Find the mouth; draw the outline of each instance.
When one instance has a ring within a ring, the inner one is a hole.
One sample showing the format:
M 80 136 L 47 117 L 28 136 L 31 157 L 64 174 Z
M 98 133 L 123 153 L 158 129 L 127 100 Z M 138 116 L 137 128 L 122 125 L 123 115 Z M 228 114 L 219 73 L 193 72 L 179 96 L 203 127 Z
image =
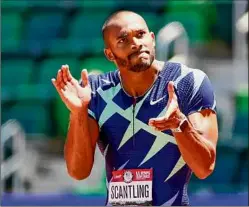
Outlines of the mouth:
M 133 58 L 134 57 L 140 56 L 142 53 L 142 55 L 147 54 L 149 55 L 150 54 L 148 50 L 143 50 L 135 52 L 130 55 L 129 54 L 129 59 Z
M 145 50 L 142 50 L 135 53 L 138 55 L 139 55 L 143 53 L 149 54 L 149 51 Z

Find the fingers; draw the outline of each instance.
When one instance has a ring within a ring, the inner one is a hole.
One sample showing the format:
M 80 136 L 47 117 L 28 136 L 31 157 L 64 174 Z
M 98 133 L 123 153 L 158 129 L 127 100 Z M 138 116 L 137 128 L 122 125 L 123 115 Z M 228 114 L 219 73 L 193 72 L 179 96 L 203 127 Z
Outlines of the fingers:
M 84 87 L 88 85 L 89 83 L 88 77 L 88 73 L 86 69 L 83 69 L 81 73 L 82 85 Z
M 61 68 L 59 71 L 58 69 L 56 81 L 58 87 L 63 88 L 64 88 L 65 84 L 64 80 L 63 79 L 63 73 Z
M 168 103 L 166 112 L 164 117 L 167 119 L 174 113 L 175 113 L 178 108 L 178 104 L 176 100 L 173 99 Z
M 168 123 L 171 123 L 171 120 L 168 120 L 164 117 L 158 117 L 160 118 L 156 118 L 150 119 L 148 124 L 153 127 L 164 127 L 168 125 Z
M 177 125 L 179 121 L 175 116 L 176 113 L 179 108 L 177 100 L 177 95 L 176 97 L 174 86 L 174 82 L 172 81 L 171 80 L 168 84 L 167 89 L 169 97 L 168 102 L 166 108 L 166 112 L 164 116 L 156 118 L 152 118 L 150 119 L 148 124 L 154 128 L 154 129 L 159 131 L 163 131 L 168 129 L 177 128 L 178 125 Z
M 154 130 L 158 131 L 162 131 L 169 130 L 171 128 L 167 127 L 154 127 Z
M 79 87 L 79 85 L 78 81 L 74 78 L 73 77 L 70 72 L 69 67 L 68 65 L 62 65 L 61 69 L 58 72 L 56 81 L 60 87 L 60 88 L 64 89 L 64 88 L 67 83 L 67 82 L 71 82 L 71 84 L 77 87 Z M 81 73 L 82 83 L 82 85 L 83 87 L 88 85 L 89 83 L 88 78 L 88 74 L 86 69 L 83 69 Z
M 155 123 L 151 124 L 152 127 L 161 128 L 167 127 L 168 125 L 168 127 L 172 124 L 170 122 L 167 122 L 163 123 Z
M 65 91 L 69 91 L 68 83 L 70 82 L 67 82 L 67 83 L 62 90 Z
M 57 83 L 55 79 L 54 78 L 50 80 L 52 81 L 52 82 L 57 91 L 60 92 L 61 88 L 60 87 Z
M 62 92 L 63 98 L 67 99 L 66 98 L 68 93 L 67 87 L 66 85 L 64 91 L 62 88 L 61 90 L 61 94 Z
M 159 131 L 163 131 L 168 129 L 177 128 L 179 120 L 178 119 L 174 117 L 169 119 L 165 119 L 165 117 L 160 117 L 159 119 L 158 117 L 156 121 L 155 119 L 150 119 L 149 121 L 149 125 L 154 128 L 154 129 Z M 158 121 L 157 121 L 158 119 L 160 120 Z
M 68 78 L 68 74 L 67 74 L 69 69 L 68 65 L 62 65 L 61 69 L 62 73 L 62 75 L 64 83 L 67 83 L 69 81 Z
M 58 70 L 57 77 L 56 76 L 56 81 L 59 87 L 63 89 L 67 83 L 67 82 L 71 82 L 74 85 L 78 84 L 78 81 L 74 78 L 73 77 L 70 72 L 69 67 L 68 65 L 62 65 L 60 70 Z
M 63 87 L 61 87 L 61 84 L 58 84 L 58 80 L 57 82 L 54 78 L 51 80 L 53 84 L 58 92 L 65 91 L 73 91 L 74 89 L 74 88 L 71 82 L 67 82 L 66 85 L 65 83 Z
M 174 82 L 172 81 L 171 80 L 168 84 L 167 89 L 169 97 L 167 105 L 166 109 L 167 108 L 165 116 L 167 120 L 177 109 L 178 107 L 178 102 L 176 94 L 175 95 Z
M 172 81 L 171 80 L 168 84 L 167 88 L 169 96 L 169 99 L 172 99 L 175 93 L 174 86 L 174 82 Z
M 72 84 L 76 86 L 78 83 L 78 81 L 72 76 L 68 65 L 62 65 L 61 69 L 62 73 L 62 79 L 64 84 L 68 83 L 66 82 L 71 82 Z M 60 84 L 62 85 L 61 82 Z
M 65 83 L 67 82 L 71 82 L 73 78 L 73 77 L 70 72 L 69 67 L 68 65 L 63 65 L 62 68 L 63 75 L 63 79 Z
M 69 91 L 74 91 L 74 88 L 72 83 L 71 82 L 67 82 L 66 87 L 67 87 Z
M 154 124 L 154 123 L 157 124 L 163 123 L 169 120 L 171 116 L 172 117 L 175 114 L 178 109 L 178 105 L 172 101 L 168 106 L 166 112 L 164 116 L 156 118 L 151 118 L 149 121 L 149 125 Z
M 156 120 L 152 121 L 150 119 L 149 124 L 150 126 L 157 127 L 164 127 L 177 125 L 178 121 L 174 116 L 173 118 L 167 119 L 164 118 L 164 121 L 154 121 Z
M 153 118 L 152 117 L 149 121 L 149 126 L 150 124 L 159 123 L 163 123 L 167 120 L 164 115 L 163 117 Z
M 59 85 L 55 79 L 54 78 L 51 80 L 53 84 L 60 96 L 63 101 L 65 101 L 65 96 L 63 92 L 62 93 L 63 90 Z
M 163 125 L 159 125 L 161 126 L 157 125 L 152 127 L 157 131 L 161 131 L 170 130 L 178 127 L 175 125 L 170 124 L 167 124 Z
M 152 124 L 151 127 L 155 129 L 153 130 L 161 131 L 168 130 L 166 129 L 171 129 L 172 127 L 172 123 L 170 122 L 164 122 L 166 123 L 156 124 Z

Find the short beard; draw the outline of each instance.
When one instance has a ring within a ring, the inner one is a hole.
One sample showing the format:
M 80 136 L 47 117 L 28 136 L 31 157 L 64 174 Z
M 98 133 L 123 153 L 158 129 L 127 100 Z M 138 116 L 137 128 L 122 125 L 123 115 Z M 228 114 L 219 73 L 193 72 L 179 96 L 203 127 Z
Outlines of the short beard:
M 143 62 L 132 65 L 129 60 L 122 59 L 118 57 L 118 56 L 113 53 L 113 54 L 115 58 L 115 60 L 118 66 L 121 66 L 126 68 L 130 71 L 137 72 L 141 72 L 145 71 L 150 68 L 155 58 L 155 56 L 152 50 L 152 54 L 150 56 L 149 60 L 147 60 Z
M 137 72 L 141 72 L 145 71 L 150 68 L 151 64 L 153 63 L 151 62 L 143 62 L 145 63 L 134 64 L 136 65 L 131 65 L 129 68 L 130 71 Z

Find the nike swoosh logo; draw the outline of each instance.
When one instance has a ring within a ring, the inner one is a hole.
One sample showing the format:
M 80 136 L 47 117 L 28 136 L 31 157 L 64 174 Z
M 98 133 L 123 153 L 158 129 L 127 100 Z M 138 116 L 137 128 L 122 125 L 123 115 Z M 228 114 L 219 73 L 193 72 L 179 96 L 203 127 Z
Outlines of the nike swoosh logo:
M 152 105 L 154 105 L 162 100 L 164 97 L 161 97 L 161 98 L 155 101 L 151 100 L 150 103 Z

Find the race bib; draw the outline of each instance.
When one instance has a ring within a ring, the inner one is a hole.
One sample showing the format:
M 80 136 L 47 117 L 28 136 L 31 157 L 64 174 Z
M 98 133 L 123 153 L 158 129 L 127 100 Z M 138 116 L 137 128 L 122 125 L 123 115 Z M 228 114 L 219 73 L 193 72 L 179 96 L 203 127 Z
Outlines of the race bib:
M 113 176 L 109 184 L 109 186 L 108 203 L 114 206 L 119 205 L 125 205 L 140 206 L 138 205 L 145 206 L 152 205 L 152 186 L 153 174 L 152 169 L 130 169 L 128 170 L 123 170 L 113 171 L 112 174 Z

